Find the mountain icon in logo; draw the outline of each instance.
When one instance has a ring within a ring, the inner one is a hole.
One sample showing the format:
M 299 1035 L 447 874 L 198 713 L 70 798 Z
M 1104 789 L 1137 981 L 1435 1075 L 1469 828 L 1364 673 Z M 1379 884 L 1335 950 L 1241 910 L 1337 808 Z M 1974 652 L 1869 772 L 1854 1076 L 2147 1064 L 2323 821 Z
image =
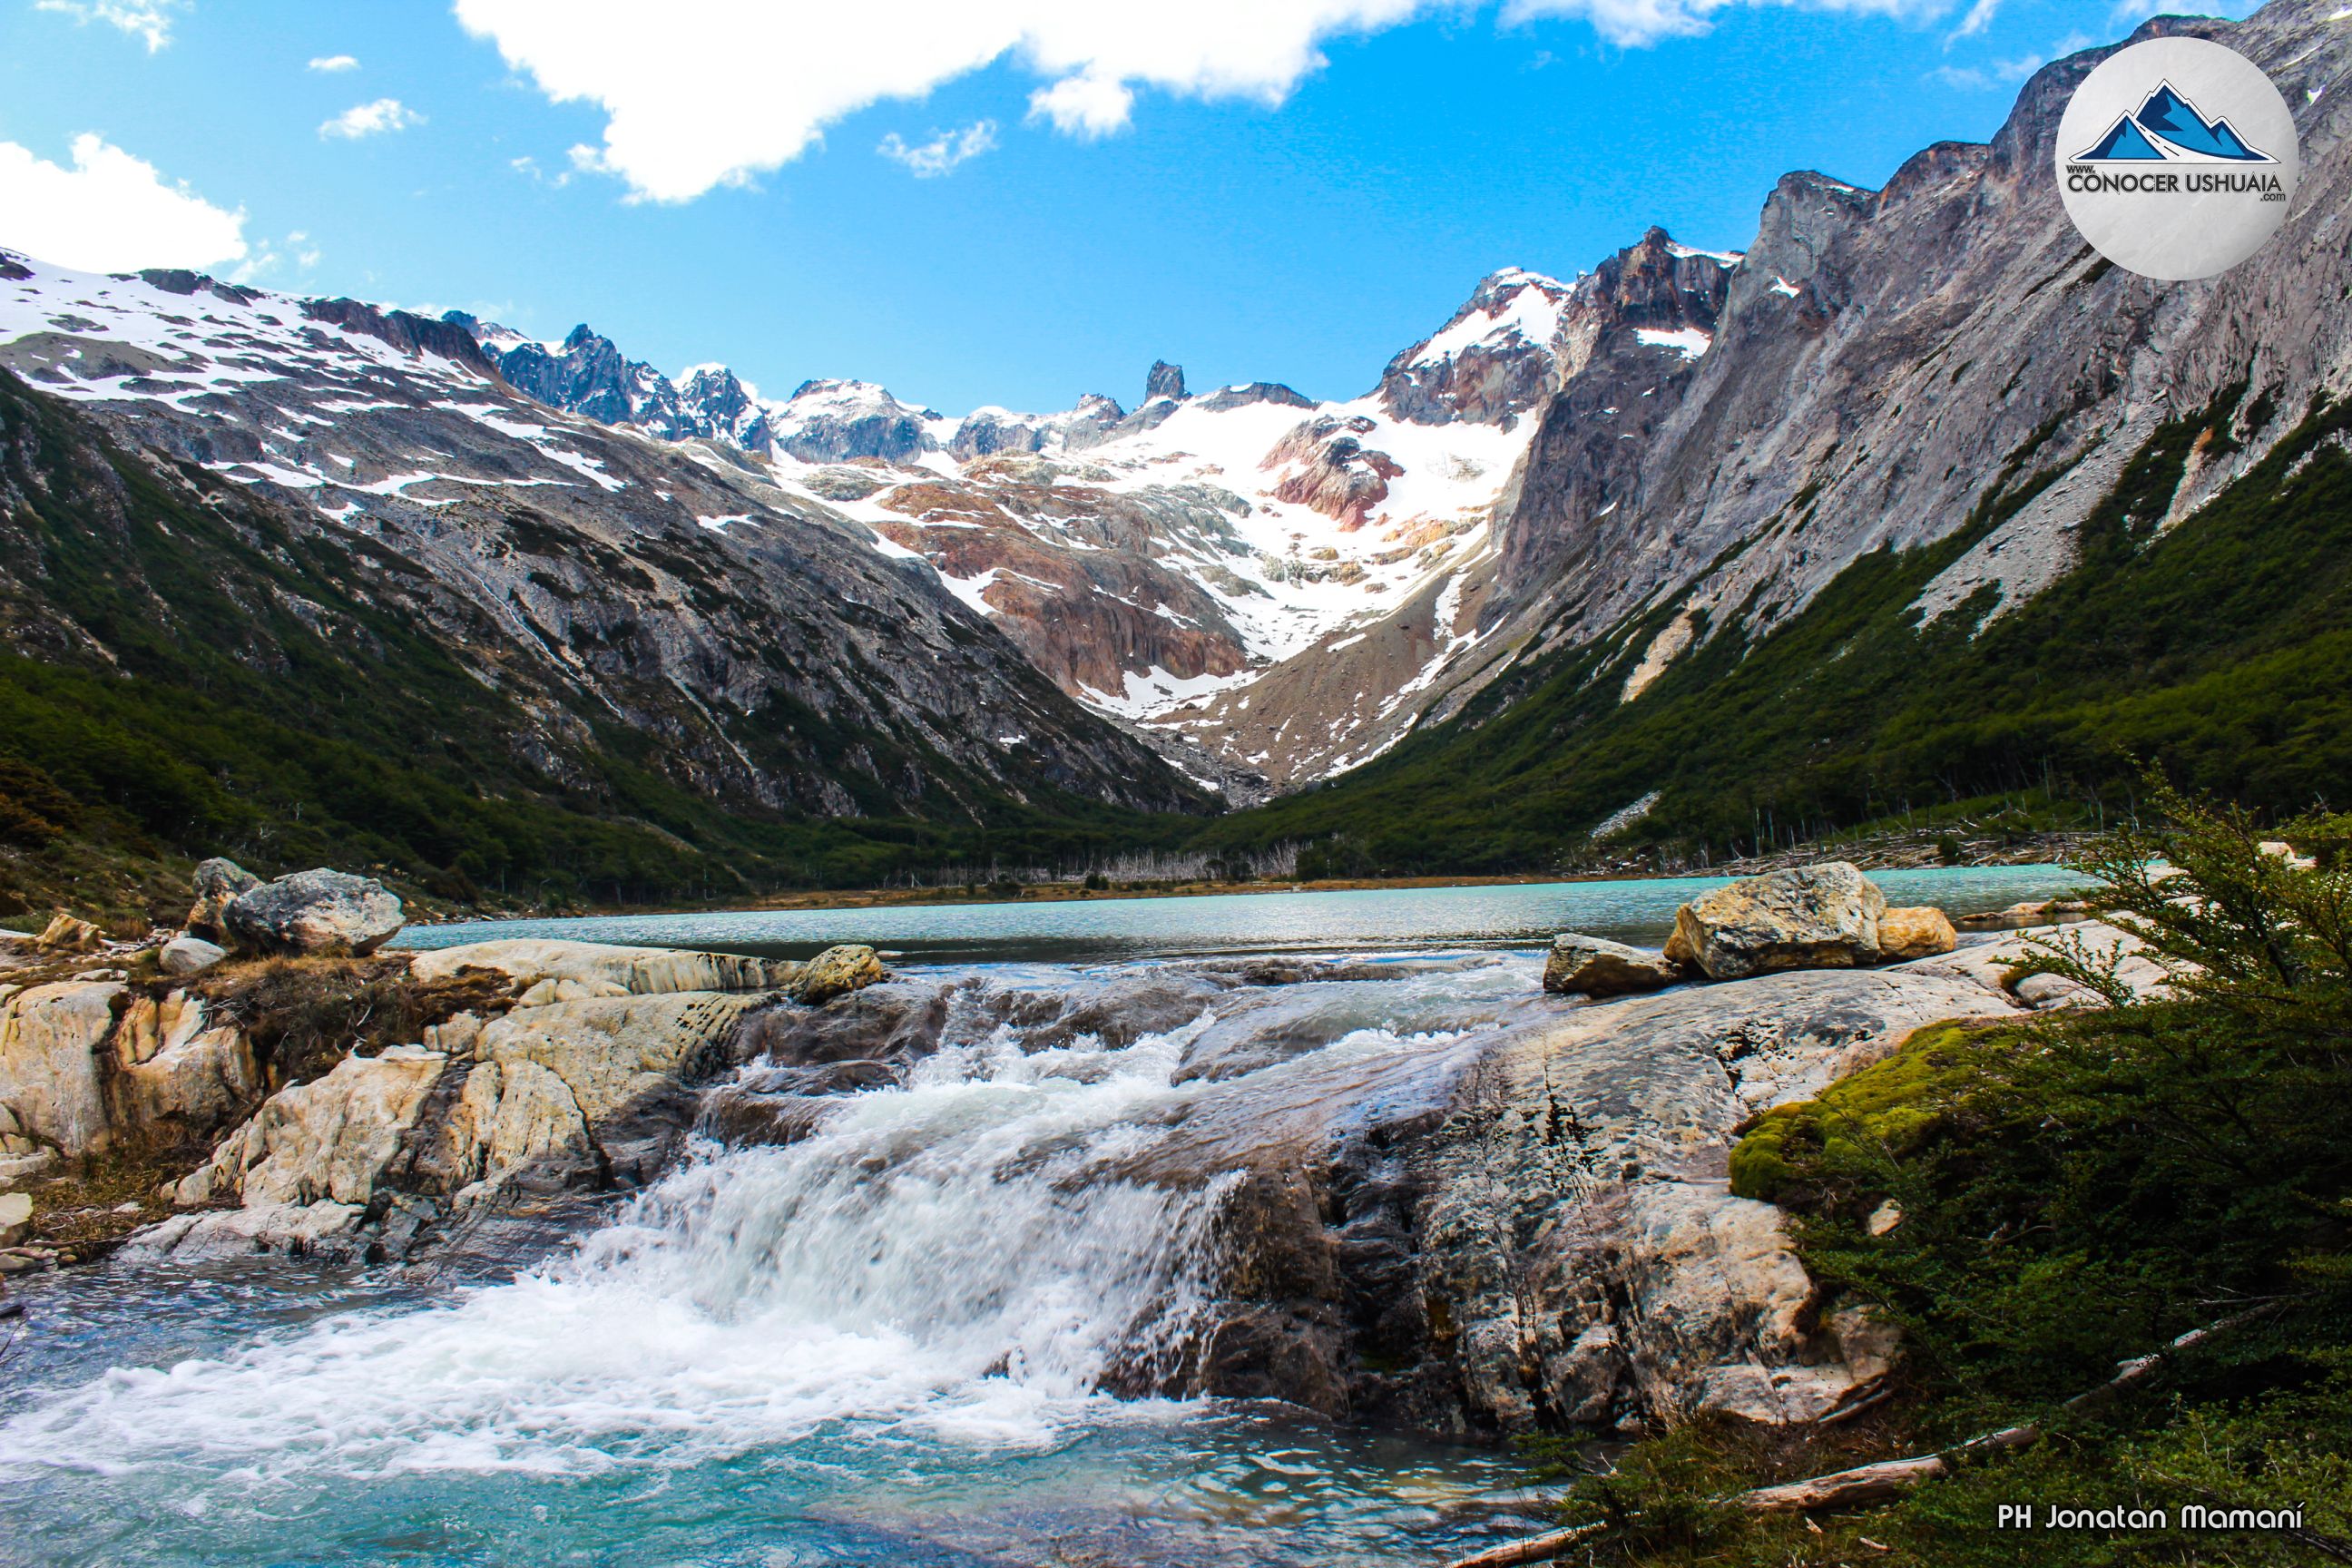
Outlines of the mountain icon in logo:
M 2208 120 L 2194 104 L 2166 81 L 2159 84 L 2135 111 L 2122 116 L 2088 149 L 2071 161 L 2081 163 L 2263 163 L 2277 162 L 2268 154 L 2248 145 L 2225 119 Z

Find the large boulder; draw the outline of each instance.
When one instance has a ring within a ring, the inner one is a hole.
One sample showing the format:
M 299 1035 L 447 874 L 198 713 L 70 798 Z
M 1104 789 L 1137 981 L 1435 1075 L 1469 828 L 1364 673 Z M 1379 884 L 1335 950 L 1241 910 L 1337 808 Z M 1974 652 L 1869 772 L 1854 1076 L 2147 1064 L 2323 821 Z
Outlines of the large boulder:
M 371 953 L 402 928 L 404 917 L 401 900 L 375 879 L 324 868 L 317 868 L 286 876 L 237 895 L 228 905 L 224 918 L 229 938 L 241 948 L 262 953 Z
M 495 1224 L 495 1212 L 544 1207 L 562 1195 L 647 1181 L 675 1152 L 695 1112 L 688 1086 L 730 1059 L 730 1043 L 742 1015 L 761 1000 L 748 993 L 670 992 L 646 995 L 604 995 L 514 1009 L 488 1022 L 468 1013 L 425 1029 L 423 1043 L 344 1059 L 321 1079 L 283 1089 L 218 1145 L 208 1163 L 174 1188 L 175 1202 L 212 1212 L 177 1217 L 140 1235 L 134 1251 L 187 1258 L 272 1248 L 331 1256 L 405 1256 L 425 1228 L 445 1219 Z
M 9 1107 L 25 1133 L 54 1144 L 68 1157 L 104 1147 L 110 1131 L 100 1057 L 126 988 L 113 982 L 69 982 L 32 986 L 0 1003 L 0 1103 Z
M 1957 931 L 1944 910 L 1931 906 L 1889 908 L 1879 921 L 1879 942 L 1884 962 L 1904 962 L 1952 952 L 1957 945 Z
M 194 901 L 184 923 L 188 934 L 215 943 L 227 940 L 226 910 L 235 899 L 262 885 L 262 879 L 233 861 L 220 857 L 201 861 L 194 873 Z
M 110 1087 L 110 1108 L 118 1129 L 156 1146 L 176 1146 L 214 1137 L 248 1110 L 265 1089 L 264 1076 L 247 1037 L 234 1020 L 215 1015 L 204 1000 L 181 990 L 158 998 L 132 994 L 124 1003 L 112 1038 L 115 1068 Z
M 1879 963 L 1883 957 L 1879 923 L 1887 908 L 1882 892 L 1852 863 L 1832 862 L 1739 879 L 1682 905 L 1665 955 L 1695 963 L 1711 980 L 1729 980 L 1784 970 L 1852 967 Z
M 1660 952 L 1570 931 L 1556 936 L 1543 975 L 1543 989 L 1555 994 L 1585 995 L 1596 999 L 1659 990 L 1689 977 L 1689 968 Z
M 808 1005 L 821 1005 L 834 999 L 891 978 L 889 971 L 883 965 L 874 949 L 861 944 L 841 944 L 826 949 L 808 963 L 788 990 L 793 999 Z
M 1160 1194 L 1217 1191 L 1215 1276 L 1197 1370 L 1174 1384 L 1177 1393 L 1282 1398 L 1343 1417 L 1437 1431 L 1512 1433 L 1565 1421 L 1605 1429 L 1669 1423 L 1709 1411 L 1771 1424 L 1815 1420 L 1885 1373 L 1885 1344 L 1805 1272 L 1778 1209 L 1729 1194 L 1727 1159 L 1740 1125 L 1888 1056 L 1917 1026 L 1955 1016 L 2017 1016 L 2016 1001 L 1982 980 L 1909 970 L 1769 973 L 1732 990 L 1692 985 L 1564 1009 L 1533 1001 L 1488 1027 L 1439 1035 L 1409 1048 L 1319 1049 L 1196 1088 L 1157 1134 L 1089 1174 L 1097 1188 L 1122 1180 Z
M 669 992 L 646 995 L 601 996 L 515 1009 L 485 1024 L 466 1016 L 428 1033 L 426 1044 L 469 1060 L 461 1092 L 423 1140 L 412 1174 L 414 1189 L 469 1206 L 517 1185 L 538 1193 L 649 1180 L 667 1159 L 694 1114 L 688 1087 L 725 1065 L 738 1024 L 761 998 L 742 993 Z
M 367 1205 L 378 1178 L 397 1153 L 402 1134 L 415 1123 L 447 1062 L 444 1055 L 416 1047 L 395 1047 L 373 1057 L 349 1056 L 316 1081 L 292 1085 L 271 1097 L 254 1116 L 221 1142 L 207 1163 L 178 1184 L 173 1196 L 184 1206 L 240 1198 L 247 1206 L 331 1203 L 356 1210 Z

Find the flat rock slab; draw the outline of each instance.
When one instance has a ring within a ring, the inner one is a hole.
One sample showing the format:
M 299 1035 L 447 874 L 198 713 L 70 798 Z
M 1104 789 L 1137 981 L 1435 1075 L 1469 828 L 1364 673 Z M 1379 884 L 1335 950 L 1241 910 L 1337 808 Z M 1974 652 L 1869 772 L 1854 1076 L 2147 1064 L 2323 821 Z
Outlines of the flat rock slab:
M 789 984 L 801 971 L 797 963 L 730 954 L 548 939 L 503 939 L 419 952 L 411 959 L 411 973 L 425 982 L 453 977 L 465 969 L 488 970 L 508 976 L 520 992 L 549 982 L 573 982 L 584 987 L 613 986 L 615 994 L 642 995 L 682 992 L 766 991 Z M 576 999 L 571 995 L 549 994 L 548 1001 Z

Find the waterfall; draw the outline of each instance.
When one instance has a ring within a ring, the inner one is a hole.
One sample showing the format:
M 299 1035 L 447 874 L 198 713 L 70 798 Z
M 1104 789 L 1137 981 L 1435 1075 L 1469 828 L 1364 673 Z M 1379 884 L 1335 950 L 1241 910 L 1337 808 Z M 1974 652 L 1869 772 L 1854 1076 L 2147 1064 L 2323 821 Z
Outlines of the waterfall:
M 1006 1028 L 923 1059 L 902 1085 L 850 1096 L 800 1143 L 729 1149 L 707 1143 L 571 1253 L 518 1279 L 421 1310 L 358 1311 L 170 1369 L 121 1369 L 0 1426 L 0 1461 L 98 1468 L 206 1455 L 236 1456 L 260 1476 L 318 1468 L 352 1475 L 443 1469 L 589 1473 L 637 1463 L 696 1464 L 826 1430 L 911 1433 L 1003 1446 L 1047 1445 L 1073 1420 L 1152 1419 L 1150 1405 L 1121 1405 L 1097 1391 L 1118 1366 L 1177 1366 L 1206 1306 L 1211 1229 L 1222 1187 L 1181 1192 L 1102 1177 L 1097 1168 L 1150 1135 L 1139 1124 L 1188 1095 L 1170 1079 L 1202 1021 L 1112 1050 L 1091 1041 L 1028 1054 Z

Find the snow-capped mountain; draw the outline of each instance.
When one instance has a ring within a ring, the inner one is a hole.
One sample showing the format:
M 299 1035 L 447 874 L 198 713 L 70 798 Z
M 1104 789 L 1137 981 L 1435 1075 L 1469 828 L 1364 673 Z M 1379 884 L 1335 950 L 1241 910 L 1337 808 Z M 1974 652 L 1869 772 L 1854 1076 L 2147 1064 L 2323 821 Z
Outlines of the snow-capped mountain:
M 361 603 L 394 606 L 479 681 L 517 700 L 530 718 L 502 740 L 550 791 L 588 791 L 619 734 L 672 782 L 705 797 L 789 814 L 971 816 L 983 799 L 1075 795 L 1132 806 L 1199 809 L 1206 802 L 1135 737 L 1059 692 L 938 578 L 803 487 L 788 489 L 730 442 L 824 443 L 871 429 L 858 394 L 806 388 L 766 437 L 771 411 L 715 366 L 672 382 L 583 330 L 558 345 L 532 344 L 479 323 L 430 320 L 347 300 L 293 300 L 177 271 L 95 277 L 0 252 L 0 368 L 71 407 L 79 441 L 128 454 L 177 492 L 237 523 L 253 560 L 286 563 L 267 590 L 331 646 L 364 636 L 324 610 L 306 572 Z M 103 637 L 51 607 L 37 561 L 0 563 L 0 601 L 33 616 L 57 647 L 104 658 Z M 623 416 L 602 421 L 551 399 Z M 779 468 L 821 473 L 784 456 Z
M 667 380 L 583 326 L 559 344 L 532 343 L 499 326 L 453 315 L 516 387 L 566 409 L 661 438 L 723 443 L 788 496 L 869 528 L 878 552 L 927 562 L 966 604 L 996 622 L 1064 690 L 1123 719 L 1195 735 L 1213 754 L 1283 785 L 1328 774 L 1380 750 L 1408 726 L 1444 666 L 1476 643 L 1497 551 L 1493 521 L 1535 429 L 1529 415 L 1621 325 L 1643 334 L 1623 345 L 1671 374 L 1703 346 L 1730 261 L 1675 246 L 1661 232 L 1572 285 L 1514 268 L 1488 277 L 1438 332 L 1398 354 L 1373 390 L 1349 402 L 1319 403 L 1275 382 L 1190 392 L 1180 366 L 1155 363 L 1133 412 L 1105 395 L 1044 415 L 985 406 L 958 419 L 907 403 L 871 383 L 819 379 L 768 402 L 716 365 Z M 1651 291 L 1628 307 L 1627 269 Z

